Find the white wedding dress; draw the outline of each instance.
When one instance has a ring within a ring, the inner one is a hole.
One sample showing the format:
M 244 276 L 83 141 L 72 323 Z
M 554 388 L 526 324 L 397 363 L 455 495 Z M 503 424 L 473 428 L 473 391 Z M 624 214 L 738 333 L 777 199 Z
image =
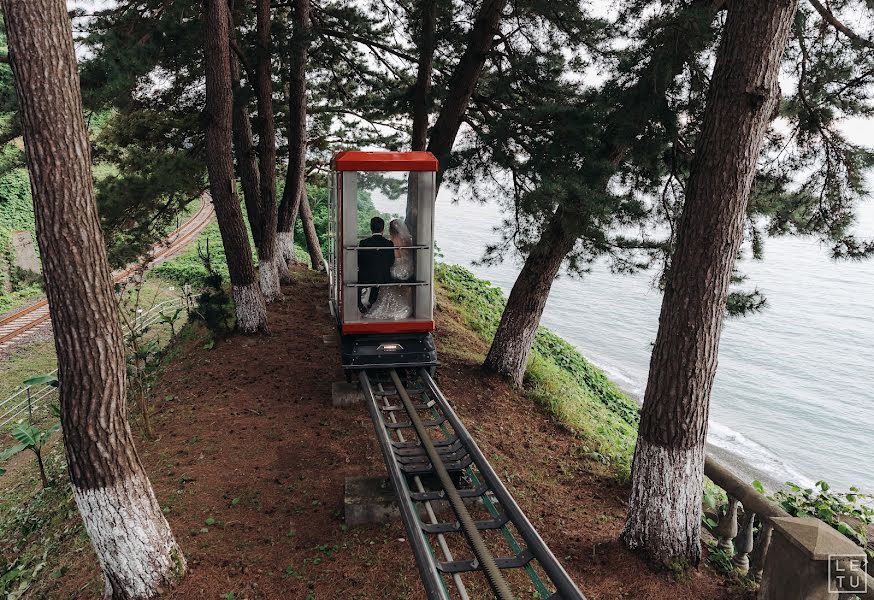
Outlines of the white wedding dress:
M 410 318 L 413 313 L 413 286 L 390 286 L 380 288 L 377 299 L 367 312 L 364 318 L 376 320 L 401 320 Z M 401 250 L 395 260 L 390 272 L 393 282 L 404 282 L 413 280 L 415 270 L 412 252 L 408 250 Z

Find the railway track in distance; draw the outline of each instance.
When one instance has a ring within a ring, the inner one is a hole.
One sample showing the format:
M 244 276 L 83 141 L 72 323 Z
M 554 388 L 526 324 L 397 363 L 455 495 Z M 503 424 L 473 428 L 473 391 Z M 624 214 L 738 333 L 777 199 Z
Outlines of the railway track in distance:
M 209 194 L 203 193 L 200 198 L 201 203 L 198 211 L 182 224 L 171 234 L 153 248 L 149 265 L 153 266 L 165 261 L 181 253 L 187 246 L 209 223 L 213 214 L 213 208 Z M 49 308 L 47 299 L 43 298 L 0 319 L 0 352 L 13 344 L 17 339 L 50 320 Z M 113 281 L 117 283 L 125 280 L 139 268 L 142 262 L 133 264 L 113 273 Z

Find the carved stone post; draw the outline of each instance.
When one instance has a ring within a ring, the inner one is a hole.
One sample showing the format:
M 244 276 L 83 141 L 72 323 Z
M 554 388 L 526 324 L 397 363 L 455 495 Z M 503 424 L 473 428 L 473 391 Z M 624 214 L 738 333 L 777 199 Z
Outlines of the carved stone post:
M 738 532 L 737 518 L 738 510 L 738 500 L 729 496 L 729 505 L 726 513 L 721 517 L 717 526 L 714 531 L 718 538 L 718 548 L 727 552 L 731 556 L 734 551 L 734 545 L 733 541 Z
M 743 525 L 740 530 L 740 534 L 736 537 L 735 544 L 736 554 L 732 561 L 737 572 L 742 575 L 748 575 L 750 564 L 749 555 L 754 546 L 754 532 L 755 514 L 749 511 L 745 511 Z
M 755 542 L 755 547 L 750 556 L 749 576 L 757 582 L 761 582 L 765 562 L 770 546 L 773 528 L 769 522 L 763 522 L 762 527 Z

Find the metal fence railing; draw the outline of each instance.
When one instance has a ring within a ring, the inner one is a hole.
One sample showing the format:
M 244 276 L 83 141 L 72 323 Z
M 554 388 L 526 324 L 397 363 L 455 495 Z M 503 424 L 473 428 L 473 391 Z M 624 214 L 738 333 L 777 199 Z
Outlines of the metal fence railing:
M 33 411 L 45 406 L 48 398 L 57 392 L 57 388 L 50 384 L 44 384 L 29 385 L 17 391 L 6 399 L 0 402 L 0 429 L 4 428 L 25 413 L 33 420 Z M 57 368 L 49 374 L 57 374 Z
M 47 407 L 49 398 L 57 393 L 57 386 L 45 383 L 24 386 L 18 390 L 4 400 L 0 400 L 0 431 L 26 414 L 32 422 L 34 412 Z M 146 310 L 136 314 L 133 320 L 134 330 L 139 333 L 180 309 L 190 308 L 189 295 L 178 298 L 174 298 L 157 304 Z M 57 369 L 48 374 L 57 375 Z

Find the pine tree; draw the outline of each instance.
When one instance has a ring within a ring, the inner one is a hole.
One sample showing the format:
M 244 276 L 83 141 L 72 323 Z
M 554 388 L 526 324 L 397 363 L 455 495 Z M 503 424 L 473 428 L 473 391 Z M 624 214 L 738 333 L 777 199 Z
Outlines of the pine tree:
M 419 31 L 418 46 L 418 62 L 416 80 L 412 95 L 412 119 L 411 150 L 416 151 L 425 150 L 428 139 L 429 111 L 431 98 L 433 65 L 436 46 L 437 0 L 421 0 L 418 4 L 414 13 L 418 18 Z
M 290 45 L 287 60 L 287 73 L 286 96 L 288 105 L 285 136 L 288 142 L 288 162 L 282 200 L 279 206 L 278 227 L 279 252 L 286 261 L 294 261 L 294 229 L 295 221 L 300 211 L 301 202 L 305 200 L 306 192 L 305 182 L 307 131 L 307 68 L 311 29 L 310 4 L 309 0 L 295 0 L 291 12 L 293 25 Z
M 589 174 L 580 173 L 596 196 L 619 189 L 655 198 L 647 208 L 646 222 L 669 229 L 669 235 L 617 240 L 609 254 L 617 271 L 660 265 L 669 269 L 693 148 L 700 129 L 709 78 L 709 64 L 718 25 L 715 16 L 726 7 L 724 1 L 690 2 L 671 12 L 657 12 L 646 21 L 639 18 L 651 5 L 645 0 L 628 2 L 616 27 L 634 42 L 625 51 L 608 55 L 615 73 L 581 109 L 605 106 L 598 133 L 577 132 L 580 141 L 595 135 L 604 142 L 581 160 L 590 164 Z M 803 35 L 798 20 L 787 61 L 800 74 L 797 93 L 782 104 L 782 114 L 792 126 L 789 136 L 770 131 L 759 167 L 744 229 L 752 242 L 754 259 L 761 257 L 764 237 L 789 233 L 815 234 L 832 243 L 835 256 L 861 257 L 872 253 L 872 243 L 856 239 L 850 232 L 856 202 L 863 192 L 863 173 L 872 163 L 871 152 L 848 143 L 834 125 L 843 117 L 866 114 L 871 108 L 867 85 L 871 80 L 872 52 L 852 40 L 863 36 L 827 35 L 831 26 L 805 24 Z M 506 224 L 505 243 L 493 255 L 516 249 L 526 260 L 512 292 L 485 365 L 521 384 L 530 347 L 554 275 L 565 265 L 574 274 L 593 257 L 590 239 L 569 219 L 567 204 L 521 202 L 518 188 L 506 192 L 514 219 Z M 501 169 L 517 174 L 519 157 L 530 155 L 529 148 L 494 143 L 504 132 L 525 129 L 514 109 L 485 94 L 472 116 L 477 133 L 460 161 L 466 164 L 454 178 L 467 181 Z M 765 303 L 760 293 L 732 292 L 726 307 L 737 314 L 761 309 Z M 809 23 L 808 11 L 801 10 L 801 23 Z M 528 103 L 536 103 L 536 93 Z
M 206 99 L 206 158 L 211 193 L 228 264 L 238 329 L 245 333 L 267 332 L 267 317 L 264 298 L 261 292 L 251 258 L 252 254 L 239 202 L 236 195 L 232 158 L 232 116 L 233 104 L 229 49 L 229 12 L 227 0 L 204 0 L 204 11 L 206 38 L 205 43 Z
M 758 2 L 754 0 L 731 1 L 710 84 L 702 128 L 691 167 L 677 239 L 663 299 L 658 332 L 652 356 L 634 460 L 629 514 L 621 537 L 626 545 L 661 563 L 683 562 L 696 565 L 700 559 L 701 502 L 710 392 L 716 371 L 719 340 L 736 255 L 741 245 L 748 201 L 765 132 L 780 100 L 779 70 L 798 2 Z
M 483 0 L 468 36 L 463 53 L 452 72 L 442 104 L 429 138 L 427 150 L 435 155 L 440 165 L 438 176 L 438 186 L 445 170 L 451 166 L 450 155 L 470 100 L 480 78 L 500 25 L 504 10 L 508 4 L 508 0 Z
M 246 60 L 237 38 L 235 23 L 242 20 L 241 12 L 234 3 L 231 10 L 231 37 L 230 42 L 232 50 L 230 57 L 233 96 L 233 136 L 236 170 L 241 183 L 247 216 L 255 245 L 259 247 L 261 243 L 261 232 L 263 227 L 261 219 L 260 182 L 258 156 L 255 145 L 250 115 L 250 101 L 251 89 L 242 85 L 241 61 Z M 247 63 L 247 71 L 251 80 L 253 68 Z
M 277 226 L 276 175 L 276 143 L 273 101 L 273 84 L 271 64 L 272 56 L 272 45 L 271 40 L 272 18 L 269 0 L 256 0 L 256 60 L 255 64 L 256 86 L 256 100 L 258 112 L 258 157 L 260 188 L 260 223 L 261 229 L 258 248 L 261 288 L 266 300 L 270 302 L 281 297 L 280 285 L 280 269 L 284 280 L 289 280 L 287 262 L 277 259 L 278 254 L 276 236 Z
M 126 361 L 119 316 L 99 223 L 90 164 L 90 150 L 84 118 L 70 22 L 63 0 L 2 0 L 8 29 L 10 56 L 21 113 L 45 283 L 51 313 L 59 370 L 61 419 L 67 460 L 75 500 L 106 579 L 106 596 L 117 599 L 155 598 L 183 575 L 186 565 L 136 452 L 126 413 Z

